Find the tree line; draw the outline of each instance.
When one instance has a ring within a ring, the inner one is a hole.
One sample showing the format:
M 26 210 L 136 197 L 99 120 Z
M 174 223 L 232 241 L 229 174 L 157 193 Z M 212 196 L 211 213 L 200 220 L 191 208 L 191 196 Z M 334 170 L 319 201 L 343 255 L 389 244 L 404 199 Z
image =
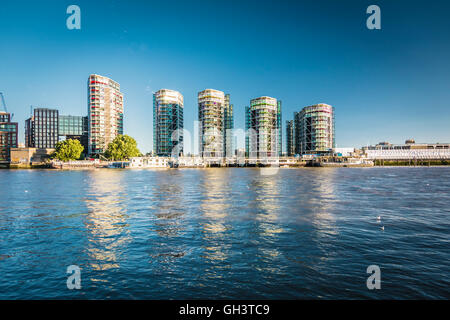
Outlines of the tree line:
M 119 135 L 109 144 L 103 156 L 109 160 L 118 161 L 127 160 L 132 157 L 136 157 L 142 155 L 137 147 L 137 143 L 135 139 L 127 135 Z M 51 157 L 52 159 L 56 159 L 61 161 L 82 160 L 84 148 L 79 140 L 71 139 L 66 139 L 68 140 L 58 142 L 56 145 L 55 150 Z

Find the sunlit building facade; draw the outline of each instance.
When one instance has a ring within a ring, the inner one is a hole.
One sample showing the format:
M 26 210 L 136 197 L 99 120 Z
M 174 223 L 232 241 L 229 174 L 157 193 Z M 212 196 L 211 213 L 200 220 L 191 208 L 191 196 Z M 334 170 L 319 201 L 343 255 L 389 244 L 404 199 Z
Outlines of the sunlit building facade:
M 289 120 L 287 121 L 286 122 L 286 152 L 287 156 L 292 156 L 295 154 L 294 133 L 294 122 L 293 120 Z
M 123 103 L 123 95 L 120 91 L 120 84 L 106 77 L 94 74 L 91 74 L 88 80 L 88 154 L 92 156 L 98 155 L 104 153 L 111 142 L 119 135 L 123 135 L 123 114 L 124 110 Z
M 34 147 L 34 143 L 33 126 L 34 117 L 32 115 L 31 117 L 25 120 L 25 147 Z
M 300 112 L 294 113 L 295 131 L 295 154 L 322 154 L 330 152 L 331 148 L 335 148 L 335 127 L 334 108 L 327 104 L 322 103 L 303 108 Z
M 362 150 L 368 159 L 379 160 L 407 160 L 411 161 L 422 160 L 446 160 L 450 159 L 450 143 L 417 143 L 412 139 L 407 139 L 404 144 L 392 144 L 388 142 L 381 142 L 374 146 L 368 146 L 362 147 Z
M 230 96 L 221 91 L 212 89 L 207 89 L 198 93 L 198 105 L 199 127 L 199 154 L 203 157 L 224 157 L 228 154 L 233 155 L 233 139 L 232 135 L 233 125 L 233 106 L 230 102 Z
M 33 116 L 25 121 L 25 141 L 26 147 L 39 148 L 54 148 L 59 140 L 59 112 L 57 109 L 41 108 L 35 108 L 33 112 Z
M 281 106 L 281 101 L 271 97 L 264 96 L 250 100 L 250 106 L 246 108 L 246 153 L 248 157 L 255 158 L 276 157 L 282 155 Z
M 153 94 L 153 149 L 157 156 L 178 156 L 183 154 L 183 112 L 184 104 L 182 94 L 174 90 L 162 89 Z
M 59 140 L 69 139 L 78 140 L 80 141 L 84 148 L 84 153 L 86 153 L 88 149 L 88 117 L 83 116 L 61 115 L 59 117 L 59 128 L 58 130 Z
M 235 151 L 234 150 L 235 146 L 233 133 L 234 127 L 233 104 L 230 103 L 230 94 L 225 94 L 224 117 L 224 145 L 225 157 L 232 157 Z
M 0 111 L 0 164 L 9 163 L 10 161 L 10 152 L 11 148 L 17 148 L 18 142 L 18 124 L 15 122 L 11 122 L 11 114 L 9 113 Z

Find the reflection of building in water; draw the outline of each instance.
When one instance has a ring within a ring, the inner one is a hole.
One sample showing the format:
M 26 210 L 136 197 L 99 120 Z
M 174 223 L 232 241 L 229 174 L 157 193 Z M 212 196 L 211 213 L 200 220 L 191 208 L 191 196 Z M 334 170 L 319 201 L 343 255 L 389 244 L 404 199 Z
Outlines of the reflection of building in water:
M 301 197 L 301 213 L 303 217 L 302 225 L 307 227 L 305 234 L 301 238 L 303 245 L 314 249 L 306 255 L 294 257 L 298 261 L 302 261 L 308 266 L 317 270 L 322 270 L 331 264 L 339 253 L 336 249 L 336 240 L 339 231 L 336 225 L 336 206 L 338 175 L 339 168 L 321 168 L 325 170 L 319 170 L 311 169 L 304 178 L 304 185 L 305 195 Z
M 122 248 L 129 239 L 126 222 L 127 214 L 125 213 L 126 207 L 122 202 L 121 193 L 123 190 L 121 184 L 122 172 L 101 170 L 90 172 L 87 183 L 88 189 L 88 195 L 85 201 L 88 208 L 88 214 L 86 218 L 86 228 L 88 232 L 88 238 L 89 242 L 87 251 L 91 260 L 91 267 L 97 270 L 105 270 L 119 267 L 118 261 L 118 257 L 122 251 Z
M 281 218 L 281 212 L 282 208 L 280 203 L 282 195 L 283 180 L 280 174 L 269 175 L 265 176 L 257 173 L 250 186 L 249 190 L 253 197 L 252 201 L 256 210 L 255 215 L 255 230 L 251 230 L 256 234 L 254 241 L 258 244 L 256 248 L 256 255 L 258 263 L 255 267 L 257 271 L 262 272 L 266 274 L 279 275 L 283 273 L 282 260 L 282 255 L 280 251 L 279 243 L 282 244 L 281 236 L 286 231 L 283 227 L 283 222 Z
M 186 255 L 187 251 L 186 241 L 180 240 L 183 236 L 186 225 L 184 220 L 186 212 L 186 199 L 184 182 L 178 171 L 167 171 L 159 173 L 162 179 L 157 178 L 158 182 L 152 187 L 152 197 L 150 217 L 154 224 L 150 226 L 151 231 L 155 232 L 153 236 L 149 236 L 147 241 L 148 245 L 149 259 L 149 263 L 154 264 L 159 273 L 168 273 L 175 272 L 176 267 L 174 262 Z
M 338 171 L 334 168 L 330 168 L 323 170 L 315 170 L 311 176 L 311 181 L 310 179 L 311 187 L 310 194 L 314 196 L 309 197 L 307 201 L 307 206 L 311 207 L 313 211 L 312 223 L 316 228 L 319 236 L 324 235 L 337 234 L 335 223 L 335 218 L 332 212 L 334 208 L 334 202 L 336 198 L 335 176 Z
M 154 192 L 154 201 L 153 206 L 157 220 L 155 223 L 155 231 L 162 237 L 169 237 L 178 236 L 184 227 L 182 221 L 181 221 L 186 209 L 185 204 L 183 201 L 183 191 L 182 182 L 178 180 L 176 175 L 167 177 L 166 176 L 167 182 L 160 181 L 155 187 Z
M 219 170 L 212 169 L 204 171 L 201 189 L 203 189 L 203 198 L 201 204 L 201 210 L 206 221 L 203 224 L 203 237 L 206 242 L 204 256 L 207 259 L 211 261 L 225 261 L 227 257 L 226 251 L 229 249 L 225 247 L 223 239 L 228 236 L 226 234 L 227 229 L 225 224 L 225 220 L 228 215 L 231 205 L 228 195 L 229 190 L 228 185 L 230 179 L 228 170 Z
M 283 229 L 277 225 L 278 216 L 280 209 L 280 190 L 282 182 L 280 174 L 273 174 L 275 175 L 261 176 L 257 177 L 252 184 L 252 188 L 256 194 L 255 200 L 256 208 L 259 210 L 256 218 L 261 224 L 259 225 L 260 229 L 264 236 L 272 236 L 283 231 Z

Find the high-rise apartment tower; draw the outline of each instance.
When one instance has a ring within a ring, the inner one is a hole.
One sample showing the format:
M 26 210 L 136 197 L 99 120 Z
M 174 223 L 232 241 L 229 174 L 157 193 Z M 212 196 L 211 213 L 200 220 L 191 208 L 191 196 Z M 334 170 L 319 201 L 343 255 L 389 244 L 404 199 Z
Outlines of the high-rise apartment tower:
M 301 111 L 294 114 L 295 130 L 295 154 L 321 154 L 329 152 L 333 148 L 335 147 L 335 131 L 334 108 L 327 104 L 322 103 L 305 107 Z
M 198 93 L 198 105 L 199 127 L 199 154 L 203 157 L 223 157 L 233 155 L 233 136 L 232 132 L 233 128 L 233 106 L 230 102 L 230 96 L 221 91 L 211 89 L 207 89 Z
M 184 104 L 182 95 L 177 91 L 166 89 L 162 89 L 153 94 L 153 151 L 159 156 L 180 156 L 183 152 L 183 108 Z
M 250 100 L 250 107 L 246 107 L 246 153 L 249 158 L 260 158 L 281 156 L 282 152 L 281 119 L 281 102 L 274 98 L 265 96 Z
M 104 153 L 111 142 L 119 135 L 123 135 L 123 116 L 124 112 L 123 101 L 123 95 L 120 91 L 120 84 L 106 77 L 99 75 L 93 74 L 88 77 L 88 154 L 92 156 L 98 155 Z

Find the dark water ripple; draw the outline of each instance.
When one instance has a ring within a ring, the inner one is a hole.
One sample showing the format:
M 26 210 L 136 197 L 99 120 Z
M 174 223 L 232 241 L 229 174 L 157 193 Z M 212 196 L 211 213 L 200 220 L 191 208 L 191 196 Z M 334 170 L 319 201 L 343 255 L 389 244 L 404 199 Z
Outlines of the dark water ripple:
M 431 168 L 282 169 L 275 175 L 262 175 L 259 169 L 110 170 L 88 171 L 0 171 L 0 268 L 2 276 L 0 299 L 120 298 L 124 299 L 263 298 L 408 299 L 420 298 L 435 299 L 450 299 L 450 168 Z M 374 292 L 366 288 L 366 267 L 372 264 L 380 265 L 382 273 L 382 289 Z M 82 274 L 82 290 L 68 290 L 66 286 L 66 267 L 73 264 L 80 266 Z

